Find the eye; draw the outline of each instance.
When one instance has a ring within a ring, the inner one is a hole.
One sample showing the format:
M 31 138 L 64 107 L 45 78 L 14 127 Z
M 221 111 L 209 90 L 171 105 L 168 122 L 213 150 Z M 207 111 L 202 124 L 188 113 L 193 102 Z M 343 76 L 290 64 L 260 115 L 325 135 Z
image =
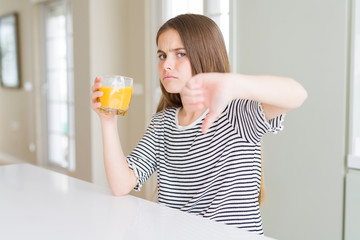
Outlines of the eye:
M 166 55 L 164 54 L 159 54 L 158 56 L 159 60 L 162 60 L 166 59 Z
M 186 56 L 186 53 L 180 52 L 176 55 L 181 58 Z

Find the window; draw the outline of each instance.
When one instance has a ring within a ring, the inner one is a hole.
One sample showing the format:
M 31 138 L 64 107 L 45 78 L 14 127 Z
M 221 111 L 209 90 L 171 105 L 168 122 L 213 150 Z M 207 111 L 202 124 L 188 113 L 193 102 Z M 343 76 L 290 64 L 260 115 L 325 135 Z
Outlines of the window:
M 203 14 L 204 14 L 204 7 L 203 0 L 184 0 L 180 1 L 174 0 L 168 0 L 164 2 L 163 12 L 162 17 L 164 23 L 167 20 L 180 14 L 188 13 Z
M 203 14 L 209 17 L 217 23 L 222 32 L 228 52 L 229 54 L 229 0 L 185 0 L 181 1 L 173 0 L 168 0 L 164 1 L 163 14 L 162 13 L 163 19 L 162 17 L 164 23 L 167 20 L 180 14 L 187 13 Z
M 353 9 L 352 39 L 351 54 L 351 68 L 350 79 L 351 77 L 350 86 L 350 118 L 349 116 L 350 123 L 349 134 L 350 140 L 348 164 L 348 167 L 352 168 L 356 168 L 360 169 L 360 109 L 360 0 L 354 0 L 352 9 Z
M 44 62 L 43 76 L 44 80 L 43 85 L 44 109 L 44 121 L 46 125 L 44 137 L 45 160 L 47 165 L 58 167 L 72 171 L 75 171 L 75 147 L 74 124 L 73 68 L 72 57 L 72 25 L 70 8 L 67 1 L 53 1 L 42 4 L 43 39 L 44 52 L 43 56 Z
M 229 55 L 229 34 L 230 30 L 229 25 L 229 0 L 222 1 L 220 0 L 206 0 L 204 1 L 205 9 L 204 14 L 213 19 L 217 24 L 221 30 L 224 38 L 228 53 Z

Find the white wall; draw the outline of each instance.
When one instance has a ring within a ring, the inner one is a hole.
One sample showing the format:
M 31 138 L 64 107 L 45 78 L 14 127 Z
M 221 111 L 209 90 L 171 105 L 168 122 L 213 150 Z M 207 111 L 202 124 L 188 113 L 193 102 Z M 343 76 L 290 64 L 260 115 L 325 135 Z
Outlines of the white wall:
M 91 86 L 96 76 L 106 74 L 119 74 L 133 77 L 135 85 L 143 87 L 144 94 L 134 94 L 139 90 L 134 85 L 134 93 L 131 102 L 130 108 L 126 116 L 118 118 L 118 126 L 121 143 L 125 154 L 128 154 L 137 144 L 143 135 L 147 125 L 146 120 L 150 116 L 145 116 L 146 110 L 146 94 L 151 94 L 152 90 L 145 87 L 149 86 L 145 82 L 146 55 L 145 44 L 145 28 L 146 24 L 145 13 L 145 0 L 127 1 L 110 0 L 104 1 L 90 0 L 90 53 L 91 68 L 89 84 Z M 93 166 L 92 172 L 93 180 L 96 184 L 107 185 L 106 177 L 103 164 L 101 132 L 99 117 L 93 111 L 91 114 L 92 167 Z M 144 198 L 150 198 L 152 191 L 154 182 L 150 182 L 140 193 L 131 193 Z
M 99 75 L 110 74 L 126 74 L 122 73 L 126 67 L 125 59 L 122 57 L 126 51 L 125 42 L 125 33 L 126 33 L 124 21 L 122 21 L 122 17 L 125 12 L 122 1 L 105 1 L 107 2 L 93 0 L 95 1 L 90 1 L 90 33 L 89 37 L 90 43 L 91 71 L 88 86 L 92 85 L 95 77 Z M 97 115 L 92 111 L 91 116 L 92 163 L 92 178 L 94 183 L 101 184 L 107 184 L 103 165 L 102 146 L 100 122 Z M 120 129 L 124 128 L 123 125 L 119 125 Z
M 89 92 L 88 80 L 90 77 L 90 50 L 89 33 L 91 26 L 88 21 L 90 17 L 89 8 L 90 8 L 88 0 L 71 0 L 72 15 L 73 21 L 73 37 L 74 41 L 73 45 L 74 51 L 74 85 L 75 95 L 74 93 L 75 101 L 75 134 L 76 156 L 76 169 L 75 173 L 68 173 L 74 176 L 88 181 L 92 181 L 92 167 L 91 162 L 92 152 L 90 151 L 91 145 L 91 133 L 89 99 Z
M 346 0 L 331 1 L 325 0 L 311 0 L 295 1 L 281 0 L 273 1 L 251 0 L 237 1 L 238 63 L 236 67 L 240 72 L 248 74 L 274 74 L 292 77 L 301 83 L 308 91 L 308 98 L 302 107 L 287 114 L 284 124 L 284 132 L 267 135 L 264 140 L 263 153 L 265 184 L 267 199 L 262 208 L 262 212 L 265 235 L 280 239 L 318 239 L 337 240 L 342 239 L 342 229 L 346 128 L 347 48 L 347 30 L 348 12 Z
M 35 92 L 34 88 L 31 92 L 26 92 L 23 87 L 16 89 L 11 89 L 0 86 L 0 100 L 1 104 L 0 109 L 0 158 L 7 162 L 23 162 L 36 163 L 36 152 L 29 150 L 29 144 L 35 144 L 36 138 L 36 130 L 34 126 L 35 122 L 35 105 L 33 95 Z M 19 35 L 20 67 L 20 74 L 22 85 L 26 82 L 34 83 L 33 75 L 34 71 L 32 63 L 33 52 L 32 51 L 33 40 L 32 23 L 32 11 L 31 4 L 27 1 L 0 0 L 0 16 L 15 12 L 18 12 Z

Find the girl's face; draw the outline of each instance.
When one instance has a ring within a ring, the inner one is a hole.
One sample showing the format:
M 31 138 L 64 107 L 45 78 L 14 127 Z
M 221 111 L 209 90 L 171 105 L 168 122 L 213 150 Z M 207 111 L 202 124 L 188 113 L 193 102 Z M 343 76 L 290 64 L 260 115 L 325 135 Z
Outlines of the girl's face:
M 158 56 L 159 60 L 158 65 L 158 69 L 160 80 L 166 91 L 170 93 L 180 93 L 184 87 L 186 83 L 192 76 L 191 64 L 179 34 L 175 29 L 169 29 L 161 34 L 158 39 Z

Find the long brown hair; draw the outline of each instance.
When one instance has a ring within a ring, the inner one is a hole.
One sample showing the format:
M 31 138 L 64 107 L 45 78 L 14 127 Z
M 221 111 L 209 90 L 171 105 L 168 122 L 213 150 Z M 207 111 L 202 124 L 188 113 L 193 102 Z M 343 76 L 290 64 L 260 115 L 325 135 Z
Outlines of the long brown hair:
M 225 43 L 221 32 L 216 23 L 211 19 L 203 15 L 193 14 L 181 14 L 169 20 L 161 26 L 157 33 L 156 40 L 156 45 L 158 42 L 159 36 L 166 31 L 172 29 L 176 30 L 179 34 L 184 46 L 191 65 L 193 75 L 201 73 L 214 72 L 227 73 L 231 71 Z M 157 112 L 162 111 L 168 107 L 183 107 L 179 93 L 168 93 L 160 82 L 162 94 L 157 108 Z M 259 197 L 258 199 L 260 204 L 264 198 L 263 176 L 262 165 L 261 165 L 261 180 Z M 152 198 L 153 200 L 157 189 L 157 185 Z
M 156 39 L 156 44 L 158 44 L 159 36 L 164 32 L 170 29 L 176 30 L 179 34 L 182 41 L 191 65 L 193 75 L 209 72 L 230 72 L 230 65 L 223 36 L 217 24 L 211 19 L 203 15 L 191 14 L 183 14 L 169 20 L 164 24 L 162 25 L 157 34 Z M 160 83 L 162 94 L 160 101 L 157 108 L 157 112 L 161 111 L 168 107 L 182 107 L 180 94 L 167 93 L 160 81 Z

